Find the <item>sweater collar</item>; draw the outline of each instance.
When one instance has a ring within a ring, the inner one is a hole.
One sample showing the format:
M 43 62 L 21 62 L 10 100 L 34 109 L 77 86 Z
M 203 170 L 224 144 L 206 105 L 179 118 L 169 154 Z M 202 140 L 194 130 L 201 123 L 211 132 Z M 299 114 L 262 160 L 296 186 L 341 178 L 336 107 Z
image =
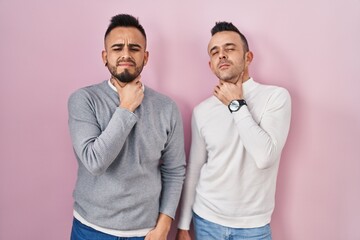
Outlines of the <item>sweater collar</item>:
M 249 79 L 242 84 L 243 90 L 243 91 L 245 95 L 252 91 L 258 84 L 258 83 L 254 81 L 252 77 L 249 78 Z

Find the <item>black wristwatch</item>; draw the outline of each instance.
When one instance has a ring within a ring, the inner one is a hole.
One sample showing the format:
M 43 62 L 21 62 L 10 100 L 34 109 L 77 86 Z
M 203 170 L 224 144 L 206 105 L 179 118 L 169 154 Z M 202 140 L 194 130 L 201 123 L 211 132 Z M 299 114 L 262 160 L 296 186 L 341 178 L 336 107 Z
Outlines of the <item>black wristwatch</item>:
M 243 105 L 246 105 L 247 107 L 247 104 L 245 100 L 243 99 L 235 99 L 237 100 L 232 100 L 228 106 L 229 109 L 231 113 L 238 111 Z

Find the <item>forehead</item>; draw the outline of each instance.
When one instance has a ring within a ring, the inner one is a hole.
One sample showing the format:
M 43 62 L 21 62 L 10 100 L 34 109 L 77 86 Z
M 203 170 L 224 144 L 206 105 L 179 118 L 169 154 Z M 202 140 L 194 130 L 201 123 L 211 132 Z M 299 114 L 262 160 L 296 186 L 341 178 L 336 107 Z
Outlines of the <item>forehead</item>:
M 242 47 L 242 42 L 240 37 L 238 33 L 231 31 L 221 31 L 223 32 L 219 32 L 212 36 L 208 45 L 208 51 L 215 47 L 222 47 L 229 44 L 234 44 L 234 45 Z
M 119 43 L 134 43 L 138 44 L 142 46 L 145 46 L 145 38 L 142 34 L 137 28 L 133 27 L 116 27 L 109 33 L 105 39 L 105 43 L 106 45 L 110 44 Z

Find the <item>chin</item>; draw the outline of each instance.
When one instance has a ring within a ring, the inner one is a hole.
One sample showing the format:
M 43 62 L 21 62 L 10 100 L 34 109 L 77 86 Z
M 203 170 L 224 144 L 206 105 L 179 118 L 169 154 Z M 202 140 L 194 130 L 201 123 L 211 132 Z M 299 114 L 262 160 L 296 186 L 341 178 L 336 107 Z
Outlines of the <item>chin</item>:
M 220 79 L 224 81 L 228 81 L 227 82 L 231 81 L 234 77 L 230 76 L 221 76 Z

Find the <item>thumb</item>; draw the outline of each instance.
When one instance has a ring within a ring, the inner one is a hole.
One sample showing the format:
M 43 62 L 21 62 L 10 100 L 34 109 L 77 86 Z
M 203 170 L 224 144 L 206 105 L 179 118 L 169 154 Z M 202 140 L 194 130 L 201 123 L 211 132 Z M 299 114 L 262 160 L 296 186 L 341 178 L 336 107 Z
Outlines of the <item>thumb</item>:
M 141 75 L 140 75 L 136 77 L 132 82 L 135 84 L 141 83 Z

